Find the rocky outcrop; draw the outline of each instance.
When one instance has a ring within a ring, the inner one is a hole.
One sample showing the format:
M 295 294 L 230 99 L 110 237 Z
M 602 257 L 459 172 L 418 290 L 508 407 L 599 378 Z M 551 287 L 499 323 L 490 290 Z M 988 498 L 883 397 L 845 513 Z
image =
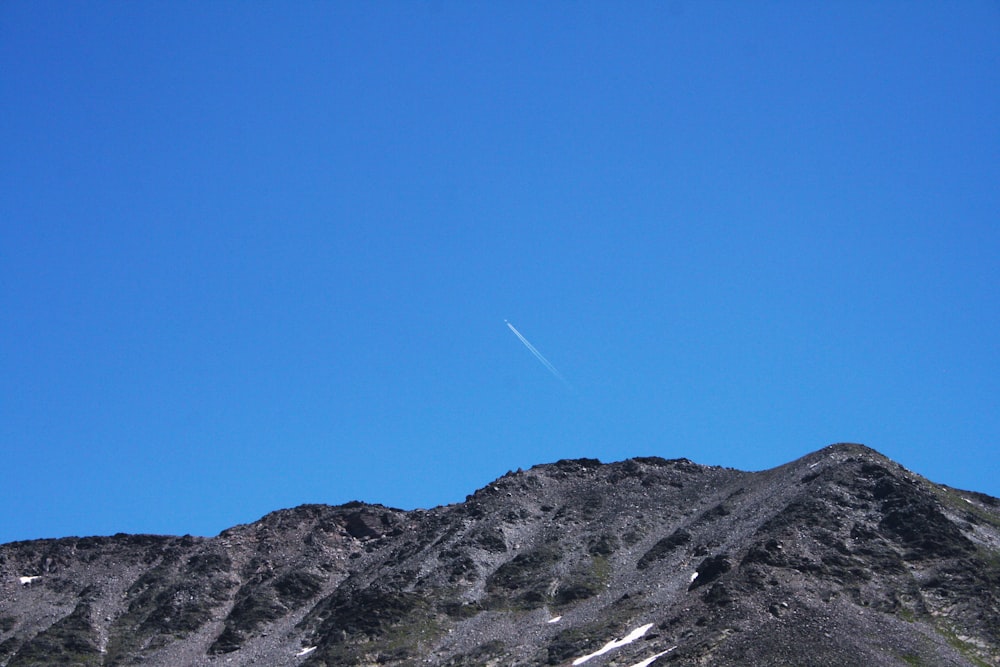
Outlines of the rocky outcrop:
M 649 456 L 605 465 L 593 459 L 568 460 L 507 474 L 455 505 L 409 512 L 358 502 L 336 507 L 311 505 L 276 512 L 212 538 L 121 535 L 0 544 L 0 665 L 562 665 L 585 660 L 587 665 L 1000 665 L 1000 500 L 935 484 L 861 445 L 834 445 L 772 470 L 753 473 Z

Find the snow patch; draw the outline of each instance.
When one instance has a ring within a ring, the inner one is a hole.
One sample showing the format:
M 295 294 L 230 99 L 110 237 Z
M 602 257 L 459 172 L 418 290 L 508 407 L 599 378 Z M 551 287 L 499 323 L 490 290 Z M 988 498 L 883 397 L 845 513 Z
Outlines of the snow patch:
M 561 616 L 556 616 L 548 620 L 547 623 L 551 624 L 559 622 L 563 616 L 559 615 Z
M 672 651 L 678 647 L 676 645 L 666 650 L 656 654 L 642 661 L 631 666 L 632 667 L 647 667 L 652 664 L 655 660 Z
M 633 630 L 630 634 L 621 639 L 612 640 L 599 650 L 585 656 L 580 657 L 571 662 L 574 666 L 583 664 L 595 657 L 597 657 L 628 644 L 642 637 L 654 625 L 650 623 Z
M 22 585 L 26 585 L 30 584 L 37 579 L 42 578 L 38 575 L 34 576 L 23 576 L 19 577 L 19 580 Z
M 696 571 L 690 575 L 690 582 L 694 582 L 695 580 L 699 575 L 700 574 Z
M 317 646 L 308 647 L 304 648 L 297 653 L 296 657 L 304 656 L 316 650 Z

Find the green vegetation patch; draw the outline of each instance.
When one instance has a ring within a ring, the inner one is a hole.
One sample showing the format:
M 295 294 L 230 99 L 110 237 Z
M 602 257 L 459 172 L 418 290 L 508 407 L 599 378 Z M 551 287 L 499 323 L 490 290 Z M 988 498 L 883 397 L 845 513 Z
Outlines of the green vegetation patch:
M 996 507 L 997 511 L 990 512 L 974 502 L 968 501 L 966 497 L 970 496 L 981 502 L 992 506 L 996 499 L 979 493 L 967 492 L 963 493 L 950 488 L 931 483 L 930 486 L 941 503 L 954 510 L 958 513 L 971 515 L 974 519 L 991 525 L 1000 529 L 1000 506 Z
M 483 605 L 488 609 L 520 611 L 540 608 L 544 606 L 565 606 L 596 595 L 606 587 L 611 575 L 611 566 L 607 556 L 599 554 L 582 560 L 563 575 L 557 575 L 555 566 L 562 560 L 563 554 L 552 544 L 519 555 L 499 567 L 487 580 L 487 598 Z
M 319 649 L 304 664 L 350 665 L 374 663 L 379 664 L 415 660 L 423 654 L 425 646 L 439 637 L 444 631 L 444 619 L 432 609 L 428 596 L 405 592 L 370 588 L 361 591 L 339 592 L 329 601 L 322 613 L 324 617 L 317 631 Z
M 80 602 L 73 612 L 33 638 L 22 646 L 8 663 L 8 667 L 24 667 L 32 665 L 47 665 L 56 664 L 70 666 L 86 666 L 102 664 L 102 657 L 95 640 L 95 634 L 90 622 L 91 609 L 88 602 Z
M 498 665 L 507 653 L 506 647 L 502 642 L 494 640 L 481 645 L 469 653 L 456 656 L 444 663 L 444 667 L 466 667 L 470 665 Z
M 935 626 L 936 631 L 954 648 L 964 657 L 978 667 L 991 667 L 991 664 L 980 657 L 978 648 L 974 645 L 962 639 L 948 623 L 942 619 L 939 619 Z
M 487 578 L 486 589 L 490 597 L 489 606 L 495 608 L 533 609 L 546 605 L 551 595 L 550 591 L 553 585 L 552 568 L 563 556 L 555 546 L 545 546 L 518 555 L 502 565 Z
M 572 571 L 564 580 L 559 582 L 557 590 L 551 598 L 551 604 L 557 607 L 568 605 L 578 601 L 592 597 L 597 594 L 606 587 L 611 574 L 611 566 L 607 557 L 599 555 L 583 563 Z

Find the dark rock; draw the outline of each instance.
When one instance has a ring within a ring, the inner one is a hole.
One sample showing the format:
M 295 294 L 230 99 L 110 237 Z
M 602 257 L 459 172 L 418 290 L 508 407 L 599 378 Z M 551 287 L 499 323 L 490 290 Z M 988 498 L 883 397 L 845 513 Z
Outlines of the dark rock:
M 346 523 L 345 527 L 347 531 L 351 536 L 359 539 L 380 537 L 388 532 L 389 522 L 386 515 L 378 516 L 372 513 L 365 511 L 357 511 L 346 515 L 345 519 Z
M 647 568 L 654 562 L 664 558 L 676 549 L 687 544 L 691 541 L 691 534 L 683 528 L 679 528 L 668 536 L 660 540 L 648 551 L 641 557 L 637 563 L 637 568 L 641 570 Z
M 732 564 L 727 554 L 721 554 L 704 559 L 696 568 L 697 576 L 689 587 L 689 591 L 705 585 L 714 581 L 727 572 L 732 569 Z

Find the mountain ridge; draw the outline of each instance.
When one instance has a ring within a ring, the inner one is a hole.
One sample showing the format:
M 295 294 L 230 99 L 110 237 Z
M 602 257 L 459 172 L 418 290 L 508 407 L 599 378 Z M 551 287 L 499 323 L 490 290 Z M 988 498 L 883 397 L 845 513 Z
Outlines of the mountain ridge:
M 749 664 L 1000 665 L 1000 500 L 935 484 L 863 445 L 840 443 L 768 470 L 749 472 L 677 459 L 641 457 L 606 464 L 594 459 L 568 459 L 508 473 L 452 505 L 408 511 L 357 501 L 335 506 L 313 504 L 275 511 L 211 537 L 125 535 L 26 541 L 0 545 L 0 665 L 253 665 L 643 665 Z

